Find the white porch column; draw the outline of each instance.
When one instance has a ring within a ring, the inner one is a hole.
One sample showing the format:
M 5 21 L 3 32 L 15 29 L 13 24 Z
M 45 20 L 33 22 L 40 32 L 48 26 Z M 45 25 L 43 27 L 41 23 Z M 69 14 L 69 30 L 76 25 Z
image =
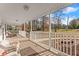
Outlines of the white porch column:
M 6 38 L 5 29 L 6 29 L 4 24 L 2 27 L 2 40 L 5 40 Z
M 51 22 L 50 13 L 49 16 L 49 51 L 51 48 Z
M 31 35 L 32 31 L 32 21 L 31 19 L 30 26 L 31 24 L 30 33 L 30 41 L 32 38 L 32 33 Z
M 26 23 L 24 23 L 24 31 L 26 31 Z
M 6 25 L 4 25 L 4 35 L 6 41 Z
M 6 40 L 6 25 L 4 25 L 4 40 Z
M 31 21 L 31 33 L 32 31 L 32 19 Z
M 7 23 L 6 25 L 6 32 L 7 30 Z

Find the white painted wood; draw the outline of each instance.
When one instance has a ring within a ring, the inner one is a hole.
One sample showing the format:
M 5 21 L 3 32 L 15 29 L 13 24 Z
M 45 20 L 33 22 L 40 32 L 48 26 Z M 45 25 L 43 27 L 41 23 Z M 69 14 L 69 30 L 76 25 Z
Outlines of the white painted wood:
M 32 21 L 31 19 L 30 24 L 31 25 L 30 32 L 30 41 L 32 38 Z
M 75 45 L 75 57 L 77 53 L 77 46 L 76 39 L 74 39 Z
M 51 18 L 50 17 L 51 17 L 49 13 L 49 50 L 51 49 Z
M 64 38 L 63 40 L 63 53 L 64 51 Z
M 68 39 L 66 39 L 66 52 L 68 55 Z
M 26 28 L 26 23 L 24 23 L 24 31 L 27 31 L 25 30 Z
M 72 55 L 72 39 L 70 39 L 70 55 Z
M 19 29 L 19 35 L 20 35 L 24 37 L 26 37 L 26 31 L 20 31 Z
M 61 50 L 61 38 L 60 40 L 60 52 Z

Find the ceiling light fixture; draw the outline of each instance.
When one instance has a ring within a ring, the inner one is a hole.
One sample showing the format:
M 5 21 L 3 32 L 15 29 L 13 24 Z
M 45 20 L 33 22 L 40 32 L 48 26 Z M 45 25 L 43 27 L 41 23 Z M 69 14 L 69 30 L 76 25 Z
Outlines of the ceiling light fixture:
M 29 9 L 28 5 L 24 5 L 24 10 L 28 11 L 27 10 Z
M 18 22 L 18 20 L 15 21 Z

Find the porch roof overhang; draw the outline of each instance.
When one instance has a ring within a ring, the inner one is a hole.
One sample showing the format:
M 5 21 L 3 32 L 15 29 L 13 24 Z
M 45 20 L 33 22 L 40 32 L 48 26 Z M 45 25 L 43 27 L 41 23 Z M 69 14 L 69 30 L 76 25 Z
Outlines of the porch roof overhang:
M 4 3 L 0 4 L 0 20 L 4 23 L 15 25 L 17 25 L 21 24 L 30 20 L 37 19 L 37 18 L 50 13 L 50 12 L 54 12 L 59 9 L 63 8 L 71 4 L 69 3 Z

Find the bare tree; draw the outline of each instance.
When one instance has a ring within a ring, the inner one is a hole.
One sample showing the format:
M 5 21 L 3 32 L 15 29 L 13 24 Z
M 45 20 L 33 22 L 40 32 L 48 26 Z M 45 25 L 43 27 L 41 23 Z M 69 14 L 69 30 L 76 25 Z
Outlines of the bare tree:
M 71 23 L 69 23 L 71 28 L 74 29 L 78 28 L 77 27 L 77 20 L 73 19 L 73 20 L 69 22 Z
M 61 19 L 63 19 L 63 15 L 64 15 L 62 10 L 60 10 L 54 13 L 54 21 L 55 25 L 54 23 L 55 27 L 54 25 L 55 31 L 56 33 L 57 29 L 59 30 L 61 27 L 61 23 L 62 25 Z

